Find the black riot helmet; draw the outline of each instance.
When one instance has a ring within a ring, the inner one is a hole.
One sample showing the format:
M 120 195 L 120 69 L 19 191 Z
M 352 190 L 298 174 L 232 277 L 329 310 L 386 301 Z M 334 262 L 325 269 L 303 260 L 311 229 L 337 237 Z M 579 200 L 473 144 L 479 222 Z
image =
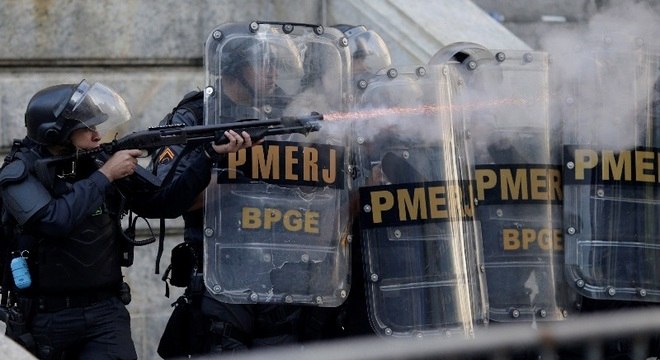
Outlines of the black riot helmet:
M 469 42 L 456 42 L 443 47 L 434 54 L 429 61 L 429 65 L 438 65 L 452 62 L 464 64 L 467 70 L 474 70 L 483 63 L 496 61 L 500 62 L 504 60 L 503 53 L 494 54 L 488 49 L 480 44 Z
M 111 119 L 113 125 L 130 120 L 130 113 L 123 99 L 111 89 L 100 83 L 90 84 L 84 80 L 77 85 L 71 84 L 56 85 L 41 90 L 32 97 L 28 104 L 25 116 L 25 125 L 27 129 L 27 137 L 40 145 L 64 145 L 68 143 L 71 133 L 75 130 L 86 127 L 90 128 L 95 127 Z
M 436 52 L 429 61 L 429 65 L 456 64 L 460 64 L 459 68 L 464 81 L 469 85 L 481 88 L 487 84 L 500 83 L 503 79 L 503 74 L 501 68 L 497 65 L 506 60 L 505 52 L 494 53 L 482 45 L 470 42 L 457 42 L 445 46 Z M 489 69 L 486 71 L 479 71 L 485 68 Z
M 343 32 L 347 39 L 353 62 L 353 64 L 359 63 L 361 68 L 357 72 L 364 71 L 373 74 L 377 73 L 379 70 L 387 68 L 391 66 L 391 60 L 390 51 L 381 36 L 374 31 L 368 30 L 365 26 L 361 25 L 356 26 L 344 24 L 338 24 L 333 27 Z

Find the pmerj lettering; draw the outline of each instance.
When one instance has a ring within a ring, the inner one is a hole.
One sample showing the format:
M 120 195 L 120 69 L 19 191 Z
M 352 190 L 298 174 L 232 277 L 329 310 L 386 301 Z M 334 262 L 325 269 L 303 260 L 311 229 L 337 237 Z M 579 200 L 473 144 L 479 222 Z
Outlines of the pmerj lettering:
M 570 165 L 566 181 L 572 183 L 610 183 L 614 182 L 622 184 L 660 184 L 660 149 L 644 148 L 632 150 L 623 150 L 597 149 L 570 146 L 566 146 L 564 151 L 566 163 Z
M 315 144 L 303 145 L 292 142 L 268 142 L 251 148 L 228 154 L 226 161 L 220 164 L 221 171 L 218 171 L 218 183 L 234 183 L 250 181 L 261 181 L 269 183 L 323 187 L 343 188 L 344 158 L 344 152 L 342 147 L 323 144 Z
M 472 219 L 474 215 L 474 206 L 472 184 L 465 182 L 428 182 L 428 183 L 388 185 L 360 188 L 360 197 L 363 211 L 362 215 L 363 225 L 367 227 L 402 225 L 410 225 L 433 221 L 462 221 Z
M 484 165 L 476 167 L 475 174 L 477 197 L 480 203 L 488 204 L 501 203 L 560 203 L 563 197 L 560 167 L 555 165 L 511 165 L 507 166 L 499 165 Z

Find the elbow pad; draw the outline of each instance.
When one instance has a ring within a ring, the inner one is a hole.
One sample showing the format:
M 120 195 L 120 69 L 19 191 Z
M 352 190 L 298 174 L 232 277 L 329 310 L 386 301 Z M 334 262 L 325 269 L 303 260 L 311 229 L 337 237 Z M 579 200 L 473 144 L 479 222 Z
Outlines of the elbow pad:
M 52 196 L 38 180 L 34 176 L 30 176 L 24 161 L 16 160 L 4 167 L 0 173 L 0 192 L 6 209 L 16 220 L 18 224 L 23 225 L 34 215 L 48 204 L 52 200 Z

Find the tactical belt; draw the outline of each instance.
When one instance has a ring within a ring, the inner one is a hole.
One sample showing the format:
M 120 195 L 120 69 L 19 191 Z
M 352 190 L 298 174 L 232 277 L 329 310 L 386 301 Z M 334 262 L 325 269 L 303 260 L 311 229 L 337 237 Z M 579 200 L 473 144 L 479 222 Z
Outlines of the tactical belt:
M 229 323 L 215 320 L 212 319 L 210 331 L 217 336 L 217 343 L 220 344 L 220 340 L 224 337 L 230 338 L 240 342 L 247 347 L 251 347 L 254 338 L 266 338 L 284 335 L 294 335 L 294 325 L 289 323 L 274 324 L 269 326 L 268 328 L 261 328 L 255 331 L 253 336 L 250 335 Z
M 55 312 L 66 309 L 87 307 L 93 305 L 110 298 L 118 296 L 117 291 L 103 290 L 82 294 L 55 296 L 39 296 L 35 298 L 37 306 L 37 312 L 43 312 L 47 313 L 51 312 Z
M 222 344 L 222 338 L 230 338 L 237 341 L 241 343 L 247 347 L 250 347 L 252 343 L 252 338 L 245 332 L 229 323 L 212 319 L 210 327 L 210 332 L 216 335 L 216 344 Z

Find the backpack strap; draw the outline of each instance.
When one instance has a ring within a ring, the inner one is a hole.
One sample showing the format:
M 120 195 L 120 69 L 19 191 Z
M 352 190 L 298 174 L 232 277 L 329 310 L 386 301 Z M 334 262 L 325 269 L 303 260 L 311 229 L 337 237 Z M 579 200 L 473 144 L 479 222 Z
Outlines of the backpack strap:
M 16 155 L 20 150 L 23 142 L 19 139 L 14 139 L 9 153 L 5 156 L 3 164 L 0 168 L 4 167 L 5 166 L 14 159 Z
M 161 120 L 161 125 L 171 125 L 174 114 L 178 109 L 185 109 L 193 113 L 196 121 L 196 125 L 202 125 L 204 120 L 204 104 L 203 102 L 204 94 L 201 90 L 188 92 L 172 111 Z M 161 217 L 159 224 L 159 236 L 155 267 L 155 274 L 160 274 L 160 261 L 163 253 L 165 233 L 165 219 Z M 167 175 L 162 183 L 166 184 L 170 181 L 174 174 L 179 161 L 189 152 L 192 150 L 192 147 L 186 146 L 181 153 L 177 156 L 171 170 Z M 156 172 L 158 164 L 156 160 L 159 154 L 154 154 L 152 160 L 154 173 Z
M 1 195 L 0 197 L 0 270 L 2 273 L 0 297 L 0 307 L 5 307 L 10 306 L 9 293 L 13 283 L 12 278 L 10 264 L 12 257 L 12 251 L 16 249 L 17 244 L 14 235 L 14 231 L 16 224 L 15 219 L 6 212 L 4 206 Z M 21 139 L 14 139 L 10 151 L 5 157 L 2 165 L 0 169 L 8 168 L 0 177 L 0 183 L 6 182 L 10 183 L 15 180 L 19 180 L 25 177 L 26 173 L 32 169 L 34 162 L 38 159 L 37 155 L 29 150 Z M 21 159 L 22 163 L 17 171 L 15 164 L 9 170 L 9 165 L 17 159 Z
M 155 263 L 155 274 L 159 274 L 160 272 L 160 261 L 163 253 L 165 234 L 165 219 L 160 217 L 159 222 L 159 231 L 158 246 L 156 258 Z M 167 276 L 167 271 L 166 274 Z

